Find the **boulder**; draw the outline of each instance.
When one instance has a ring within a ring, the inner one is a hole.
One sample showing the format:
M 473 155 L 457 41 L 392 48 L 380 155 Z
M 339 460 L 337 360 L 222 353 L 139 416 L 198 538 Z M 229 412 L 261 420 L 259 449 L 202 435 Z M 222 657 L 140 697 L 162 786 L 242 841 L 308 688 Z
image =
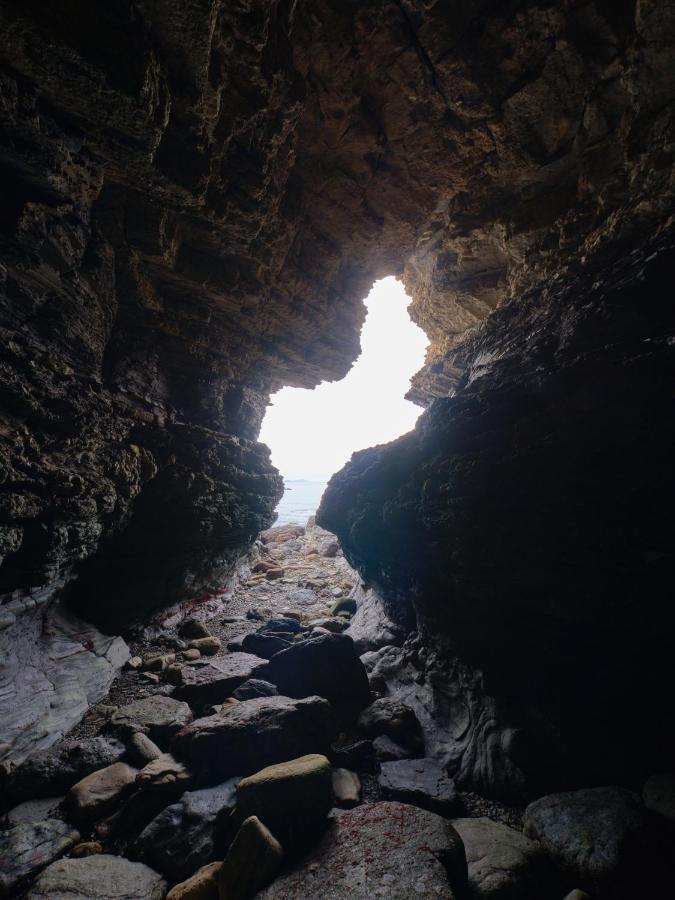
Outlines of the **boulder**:
M 207 636 L 192 640 L 189 644 L 189 649 L 199 651 L 200 655 L 205 656 L 212 656 L 218 653 L 222 647 L 222 642 L 217 636 Z
M 385 762 L 408 759 L 413 755 L 412 751 L 402 747 L 386 735 L 381 735 L 373 740 L 372 744 L 376 759 L 381 763 Z
M 276 696 L 278 693 L 276 686 L 266 681 L 259 679 L 250 679 L 241 685 L 234 691 L 232 696 L 236 699 L 242 701 L 259 697 L 272 696 Z
M 301 842 L 308 832 L 314 834 L 333 806 L 333 794 L 330 762 L 324 755 L 311 754 L 299 758 L 267 767 L 241 780 L 238 785 L 236 814 L 239 821 L 254 815 L 273 832 L 287 850 L 296 840 Z
M 584 891 L 577 889 L 575 889 L 565 896 L 564 900 L 592 900 L 589 894 Z
M 80 834 L 67 823 L 52 818 L 44 821 L 20 824 L 0 833 L 0 897 L 11 896 L 28 880 L 67 851 L 79 841 Z
M 29 798 L 50 797 L 64 793 L 74 784 L 93 771 L 112 764 L 120 760 L 126 752 L 125 744 L 116 739 L 98 736 L 76 740 L 64 740 L 49 749 L 35 754 L 14 770 L 8 780 L 3 786 L 3 791 L 16 802 Z
M 620 787 L 600 787 L 548 795 L 537 800 L 526 807 L 524 823 L 526 836 L 538 840 L 569 881 L 599 898 L 665 897 L 675 881 L 671 865 L 672 854 L 667 851 L 667 838 L 654 829 L 637 795 Z
M 123 734 L 130 735 L 139 731 L 147 735 L 161 746 L 166 746 L 171 737 L 192 720 L 192 712 L 185 702 L 158 693 L 136 700 L 118 709 L 111 719 L 111 726 Z
M 102 818 L 120 804 L 135 782 L 138 770 L 121 761 L 97 771 L 87 776 L 71 788 L 65 797 L 65 807 L 75 822 L 82 823 L 91 822 Z
M 278 617 L 269 620 L 257 630 L 260 632 L 269 633 L 275 633 L 294 634 L 298 633 L 303 629 L 301 624 L 295 617 Z
M 256 632 L 245 635 L 241 642 L 241 649 L 245 652 L 269 660 L 274 654 L 291 646 L 291 642 L 272 634 L 263 634 Z
M 174 886 L 166 896 L 166 900 L 219 900 L 218 883 L 218 876 L 223 865 L 221 861 L 210 863 L 200 868 L 188 879 Z
M 308 639 L 276 654 L 270 661 L 266 679 L 276 684 L 282 694 L 297 698 L 315 695 L 326 697 L 335 707 L 354 706 L 360 708 L 367 704 L 370 694 L 366 670 L 356 654 L 352 640 L 344 635 L 330 634 Z
M 197 668 L 187 667 L 183 669 L 183 684 L 176 689 L 174 696 L 190 704 L 196 709 L 200 709 L 209 704 L 217 704 L 229 697 L 236 688 L 251 678 L 266 678 L 267 662 L 260 657 L 246 653 L 231 653 L 233 654 L 211 660 L 208 664 Z
M 235 807 L 238 778 L 232 778 L 217 786 L 184 793 L 180 800 L 161 811 L 140 834 L 135 845 L 135 851 L 141 859 L 161 872 L 172 881 L 182 881 L 193 875 L 199 868 L 212 861 L 216 847 L 219 830 L 218 820 Z M 221 854 L 225 847 L 220 847 Z
M 343 632 L 347 626 L 348 623 L 344 619 L 335 617 L 324 617 L 320 618 L 314 619 L 307 623 L 309 628 L 321 628 L 328 632 L 339 634 Z
M 161 749 L 145 734 L 139 731 L 133 734 L 130 738 L 128 744 L 129 753 L 133 757 L 133 761 L 140 765 L 141 767 L 163 755 Z
M 343 597 L 336 600 L 331 609 L 331 615 L 336 616 L 341 613 L 347 613 L 351 616 L 356 612 L 357 608 L 356 600 L 350 597 Z
M 464 843 L 468 866 L 469 884 L 472 900 L 535 900 L 548 895 L 550 873 L 546 856 L 541 846 L 514 829 L 484 817 L 455 819 L 452 823 Z
M 274 878 L 280 867 L 283 857 L 283 850 L 281 845 L 263 823 L 258 820 L 254 815 L 244 821 L 238 831 L 218 875 L 219 900 L 248 900 L 254 896 Z
M 65 797 L 52 797 L 25 801 L 12 809 L 7 813 L 2 824 L 2 828 L 10 828 L 16 825 L 39 822 L 52 818 L 60 818 L 60 809 Z
M 646 782 L 642 791 L 642 797 L 645 807 L 675 823 L 675 773 L 662 773 L 650 777 Z
M 402 701 L 392 697 L 386 697 L 378 699 L 365 709 L 359 717 L 357 725 L 359 729 L 369 737 L 376 738 L 383 735 L 389 737 L 401 746 L 413 752 L 418 752 L 423 749 L 422 734 L 420 724 L 414 711 Z
M 412 897 L 437 898 L 441 900 L 457 900 L 464 896 L 467 880 L 467 867 L 462 841 L 449 822 L 433 813 L 400 803 L 379 802 L 359 806 L 351 810 L 335 810 L 330 814 L 328 827 L 314 849 L 297 868 L 282 875 L 258 895 L 256 900 L 287 900 L 292 897 L 307 900 L 371 900 L 376 896 L 389 900 L 408 900 Z
M 210 779 L 223 779 L 238 774 L 246 775 L 251 774 L 266 766 L 310 753 L 326 752 L 337 735 L 335 716 L 329 704 L 319 696 L 296 700 L 282 695 L 245 701 L 214 715 L 194 721 L 173 739 L 173 751 L 178 758 L 188 761 L 191 766 L 203 770 Z
M 210 633 L 207 627 L 201 620 L 194 616 L 189 616 L 184 619 L 178 629 L 178 633 L 180 637 L 189 640 L 204 638 L 210 637 Z
M 138 773 L 136 777 L 136 785 L 139 790 L 156 792 L 160 791 L 165 794 L 174 794 L 179 795 L 192 783 L 192 775 L 185 765 L 174 758 L 171 754 L 165 753 L 145 765 Z
M 392 621 L 385 605 L 378 593 L 373 589 L 365 590 L 357 587 L 355 600 L 356 608 L 346 633 L 353 639 L 359 655 L 391 645 L 401 646 L 406 636 L 406 630 Z
M 350 808 L 358 804 L 360 801 L 362 786 L 358 775 L 344 768 L 337 768 L 332 770 L 332 784 L 334 797 L 337 804 L 344 808 Z
M 106 854 L 99 854 L 80 859 L 64 859 L 51 864 L 38 879 L 27 894 L 27 900 L 164 900 L 167 885 L 159 874 L 141 863 Z
M 454 783 L 436 760 L 428 758 L 423 759 L 401 760 L 382 763 L 378 780 L 384 798 L 399 800 L 447 816 L 457 811 L 457 794 Z

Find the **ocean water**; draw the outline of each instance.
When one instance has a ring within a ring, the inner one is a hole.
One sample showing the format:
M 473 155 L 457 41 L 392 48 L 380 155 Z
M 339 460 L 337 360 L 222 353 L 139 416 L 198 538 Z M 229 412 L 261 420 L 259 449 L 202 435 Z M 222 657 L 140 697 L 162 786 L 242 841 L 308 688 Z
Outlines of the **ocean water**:
M 284 494 L 277 508 L 277 518 L 274 525 L 293 523 L 305 525 L 310 516 L 314 515 L 318 507 L 327 482 L 321 482 L 305 480 L 285 480 L 284 484 L 285 488 Z

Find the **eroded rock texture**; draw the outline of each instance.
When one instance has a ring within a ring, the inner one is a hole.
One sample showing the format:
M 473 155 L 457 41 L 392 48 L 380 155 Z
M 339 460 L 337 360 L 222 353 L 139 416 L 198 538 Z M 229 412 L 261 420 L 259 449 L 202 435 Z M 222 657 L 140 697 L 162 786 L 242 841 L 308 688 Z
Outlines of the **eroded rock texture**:
M 672 270 L 667 227 L 672 208 L 673 7 L 667 2 L 462 3 L 373 0 L 364 3 L 179 0 L 12 2 L 3 3 L 0 79 L 1 294 L 0 592 L 8 599 L 64 593 L 82 615 L 113 633 L 146 610 L 218 588 L 241 552 L 269 521 L 282 484 L 256 437 L 269 392 L 283 384 L 306 386 L 343 375 L 357 354 L 363 297 L 376 276 L 401 273 L 413 297 L 413 315 L 432 338 L 428 364 L 413 384 L 412 397 L 432 405 L 413 437 L 360 456 L 332 483 L 322 521 L 339 533 L 351 560 L 384 594 L 391 616 L 407 624 L 419 620 L 428 648 L 486 678 L 469 705 L 466 756 L 486 744 L 478 720 L 487 695 L 517 709 L 490 717 L 497 737 L 526 711 L 541 733 L 595 705 L 630 746 L 659 720 L 648 702 L 669 627 L 662 574 L 672 563 L 672 544 L 663 514 L 669 488 L 670 315 L 665 301 Z M 490 785 L 515 761 L 491 753 Z M 644 688 L 626 676 L 646 661 Z M 618 670 L 625 701 L 617 718 Z

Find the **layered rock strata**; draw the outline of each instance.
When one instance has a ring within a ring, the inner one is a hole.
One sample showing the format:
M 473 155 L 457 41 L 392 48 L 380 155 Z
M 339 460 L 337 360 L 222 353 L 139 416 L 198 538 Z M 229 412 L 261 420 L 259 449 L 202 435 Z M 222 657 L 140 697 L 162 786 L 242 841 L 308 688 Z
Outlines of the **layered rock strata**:
M 112 633 L 152 608 L 219 589 L 244 548 L 269 521 L 282 484 L 256 437 L 270 390 L 342 377 L 357 354 L 364 295 L 376 276 L 401 273 L 413 297 L 412 314 L 432 339 L 427 363 L 410 395 L 432 405 L 414 435 L 387 449 L 370 450 L 334 481 L 323 509 L 324 522 L 340 535 L 350 559 L 383 594 L 391 618 L 406 627 L 419 624 L 425 649 L 442 661 L 436 680 L 451 700 L 470 690 L 468 753 L 489 757 L 492 787 L 508 772 L 551 772 L 549 748 L 561 747 L 561 771 L 592 767 L 610 745 L 618 769 L 640 765 L 646 736 L 671 734 L 654 690 L 672 675 L 663 644 L 672 622 L 663 598 L 673 551 L 667 501 L 672 485 L 669 409 L 672 323 L 665 291 L 673 276 L 667 232 L 673 207 L 673 7 L 664 0 L 501 4 L 369 0 L 358 4 L 223 3 L 210 0 L 3 4 L 0 80 L 0 253 L 0 556 L 0 592 L 6 605 L 43 591 L 61 595 L 83 616 Z M 489 751 L 480 713 L 487 708 L 497 751 Z M 588 726 L 588 760 L 576 760 Z

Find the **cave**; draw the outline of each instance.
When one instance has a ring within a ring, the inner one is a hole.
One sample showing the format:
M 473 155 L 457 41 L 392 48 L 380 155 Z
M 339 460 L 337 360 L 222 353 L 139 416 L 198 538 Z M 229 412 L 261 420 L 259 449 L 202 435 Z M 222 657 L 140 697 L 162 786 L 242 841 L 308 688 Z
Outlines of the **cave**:
M 667 0 L 364 0 L 53 0 L 5 0 L 0 18 L 0 897 L 71 899 L 433 897 L 492 900 L 662 900 L 675 894 L 675 676 L 673 584 L 675 281 L 675 9 Z M 407 397 L 425 410 L 407 435 L 355 453 L 329 483 L 314 520 L 272 528 L 284 481 L 258 436 L 270 398 L 284 387 L 309 388 L 343 379 L 357 358 L 366 296 L 375 280 L 396 276 L 412 299 L 409 314 L 430 342 Z

